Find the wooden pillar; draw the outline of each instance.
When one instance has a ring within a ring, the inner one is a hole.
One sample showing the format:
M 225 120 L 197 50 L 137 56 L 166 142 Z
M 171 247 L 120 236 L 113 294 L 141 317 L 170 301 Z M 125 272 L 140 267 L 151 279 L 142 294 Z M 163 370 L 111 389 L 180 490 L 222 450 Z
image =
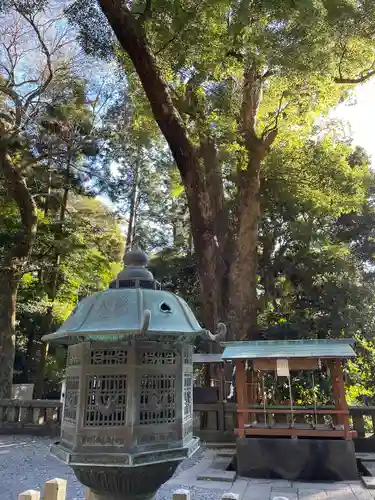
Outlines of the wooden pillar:
M 361 413 L 355 412 L 352 414 L 353 424 L 354 429 L 357 433 L 357 437 L 360 438 L 365 438 L 365 430 L 364 415 Z
M 66 500 L 67 480 L 57 478 L 46 482 L 44 486 L 44 493 L 43 500 Z
M 18 496 L 18 500 L 40 500 L 40 492 L 33 490 L 29 490 L 22 493 Z
M 244 361 L 242 360 L 236 360 L 236 378 L 237 406 L 238 410 L 246 409 L 247 405 L 247 398 L 246 375 Z M 245 425 L 245 421 L 248 422 L 247 414 L 245 418 L 245 414 L 241 412 L 237 412 L 238 414 L 238 422 L 239 436 L 242 437 L 245 435 L 244 429 Z
M 225 378 L 224 367 L 219 365 L 217 371 L 219 383 L 219 403 L 220 405 L 218 413 L 218 430 L 223 433 L 225 430 L 224 408 L 225 390 Z
M 247 404 L 251 405 L 255 405 L 257 402 L 257 374 L 252 367 L 251 368 L 247 373 Z M 251 423 L 257 420 L 257 418 L 256 414 L 248 414 L 248 417 Z
M 342 410 L 346 411 L 346 414 L 339 414 L 337 418 L 338 423 L 344 427 L 345 439 L 351 439 L 351 436 L 349 432 L 349 411 L 345 396 L 345 392 L 344 379 L 341 364 L 341 360 L 337 359 L 338 360 L 332 360 L 329 365 L 331 373 L 332 387 L 333 392 L 335 401 L 335 406 L 337 410 Z

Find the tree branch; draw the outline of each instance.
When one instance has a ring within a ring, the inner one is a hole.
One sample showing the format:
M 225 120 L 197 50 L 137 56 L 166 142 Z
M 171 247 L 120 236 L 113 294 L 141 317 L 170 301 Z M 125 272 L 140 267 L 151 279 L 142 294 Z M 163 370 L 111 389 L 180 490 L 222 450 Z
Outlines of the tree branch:
M 0 86 L 0 92 L 1 92 L 11 98 L 14 103 L 15 107 L 15 123 L 16 127 L 19 127 L 21 123 L 22 115 L 22 101 L 20 97 L 17 92 L 13 89 L 9 87 L 5 86 Z
M 289 106 L 289 101 L 283 108 L 282 106 L 283 100 L 285 96 L 285 90 L 281 94 L 278 107 L 275 118 L 274 125 L 269 128 L 265 128 L 262 134 L 262 138 L 264 142 L 265 147 L 267 148 L 271 146 L 277 136 L 280 116 L 285 110 Z
M 58 196 L 52 193 L 44 192 L 46 193 L 36 193 L 32 195 L 33 200 L 34 199 L 40 197 L 50 197 L 55 199 L 60 206 L 64 206 L 65 211 L 70 215 L 72 216 L 72 213 L 65 207 L 61 201 L 60 201 Z
M 155 52 L 155 56 L 157 56 L 162 52 L 167 49 L 169 45 L 175 41 L 180 35 L 183 31 L 184 30 L 184 26 L 181 26 L 179 30 L 166 42 L 165 43 L 160 49 Z
M 44 54 L 46 58 L 48 74 L 44 82 L 28 96 L 25 102 L 23 111 L 25 114 L 27 110 L 32 101 L 43 93 L 51 82 L 53 77 L 53 71 L 50 51 L 49 51 L 47 46 L 40 32 L 33 19 L 29 17 L 21 10 L 19 10 L 20 15 L 28 22 L 33 29 L 37 37 L 41 47 L 41 49 Z
M 27 259 L 30 250 L 36 237 L 37 219 L 36 204 L 26 184 L 26 182 L 20 170 L 12 161 L 8 154 L 0 148 L 0 170 L 4 176 L 4 183 L 10 195 L 17 205 L 20 215 L 23 227 L 22 234 L 24 238 L 24 244 L 16 247 L 12 253 L 17 257 L 23 259 Z
M 145 7 L 144 11 L 142 15 L 142 22 L 144 22 L 151 17 L 152 13 L 151 7 L 152 3 L 152 0 L 146 0 Z
M 362 83 L 368 80 L 375 75 L 375 60 L 369 68 L 361 72 L 358 77 L 352 78 L 342 78 L 342 72 L 341 68 L 344 56 L 346 52 L 346 47 L 345 47 L 341 56 L 338 69 L 339 73 L 339 77 L 334 79 L 334 83 L 345 84 L 355 84 Z
M 338 69 L 339 74 L 339 78 L 342 79 L 342 66 L 343 60 L 346 54 L 347 50 L 347 43 L 345 43 L 340 59 Z
M 265 72 L 261 77 L 261 78 L 263 81 L 272 76 L 277 72 L 275 71 L 270 69 L 266 71 Z
M 375 74 L 375 69 L 374 69 L 356 78 L 334 78 L 334 82 L 340 84 L 357 84 L 362 83 L 368 80 L 374 76 Z

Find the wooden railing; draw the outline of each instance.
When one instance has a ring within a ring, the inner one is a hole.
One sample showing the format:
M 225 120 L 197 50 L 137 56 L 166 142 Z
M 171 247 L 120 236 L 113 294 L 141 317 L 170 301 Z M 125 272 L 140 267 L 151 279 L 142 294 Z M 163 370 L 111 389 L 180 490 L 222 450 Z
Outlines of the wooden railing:
M 25 434 L 47 436 L 58 436 L 60 429 L 62 405 L 60 401 L 54 400 L 32 400 L 28 401 L 14 400 L 0 400 L 0 434 Z M 236 403 L 219 402 L 204 404 L 194 403 L 194 433 L 204 441 L 214 443 L 235 441 L 234 430 L 237 426 Z M 369 435 L 375 434 L 375 407 L 349 407 L 353 430 L 357 431 L 357 437 L 361 439 Z
M 62 402 L 54 400 L 32 400 L 28 401 L 14 400 L 0 400 L 0 434 L 26 434 L 46 436 L 55 436 L 59 434 L 61 421 Z
M 199 437 L 205 442 L 214 443 L 230 442 L 235 440 L 234 430 L 237 426 L 236 403 L 217 402 L 206 404 L 194 404 L 194 434 Z M 352 429 L 357 432 L 357 438 L 362 439 L 370 435 L 375 435 L 375 407 L 367 407 L 350 407 L 349 408 Z M 302 413 L 313 415 L 315 410 L 308 408 Z M 319 425 L 321 422 L 322 415 L 317 415 Z M 298 411 L 296 411 L 296 421 L 298 424 Z M 281 410 L 276 410 L 276 414 L 282 412 Z
M 375 435 L 375 406 L 365 406 L 361 407 L 353 406 L 349 408 L 350 414 L 352 418 L 353 427 L 357 432 L 357 438 L 364 438 L 368 435 Z

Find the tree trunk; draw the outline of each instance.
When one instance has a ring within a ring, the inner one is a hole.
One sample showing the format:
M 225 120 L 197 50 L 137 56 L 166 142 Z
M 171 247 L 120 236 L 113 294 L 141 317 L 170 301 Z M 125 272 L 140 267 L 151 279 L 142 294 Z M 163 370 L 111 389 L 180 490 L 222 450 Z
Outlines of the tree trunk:
M 18 284 L 20 279 L 18 275 L 10 270 L 2 270 L 0 273 L 0 399 L 7 399 L 11 397 L 11 393 L 13 377 L 13 368 L 15 352 L 15 327 L 16 305 L 16 300 Z
M 230 286 L 229 294 L 230 306 L 230 337 L 239 340 L 251 337 L 257 325 L 257 293 L 258 247 L 258 227 L 260 216 L 260 172 L 261 156 L 255 153 L 249 162 L 248 170 L 244 172 L 245 180 L 241 182 L 238 230 L 234 259 L 231 267 L 229 280 Z
M 61 257 L 61 253 L 57 250 L 54 256 L 52 272 L 49 285 L 49 298 L 53 305 L 49 307 L 48 306 L 44 320 L 45 324 L 43 330 L 45 334 L 51 333 L 53 320 L 53 307 L 57 292 L 59 277 L 59 272 Z M 40 341 L 39 349 L 37 377 L 36 377 L 34 394 L 36 399 L 40 399 L 43 395 L 48 349 L 48 344 Z M 62 238 L 63 230 L 63 225 L 66 215 L 70 189 L 70 173 L 72 157 L 71 150 L 71 145 L 69 145 L 65 175 L 65 181 L 62 199 L 59 212 L 59 228 L 58 235 Z
M 258 227 L 260 215 L 260 165 L 277 132 L 277 124 L 258 137 L 256 129 L 257 115 L 262 96 L 262 88 L 265 73 L 251 64 L 244 67 L 242 104 L 238 127 L 248 154 L 248 169 L 241 176 L 238 222 L 238 236 L 235 246 L 234 257 L 231 261 L 227 256 L 233 252 L 228 246 L 228 233 L 224 236 L 222 232 L 228 232 L 228 224 L 220 220 L 223 213 L 223 187 L 220 166 L 217 160 L 215 144 L 209 137 L 205 137 L 198 153 L 189 136 L 187 128 L 172 100 L 168 84 L 164 79 L 148 44 L 142 20 L 136 19 L 124 0 L 97 0 L 120 44 L 131 60 L 137 73 L 149 102 L 156 121 L 169 146 L 180 173 L 187 197 L 198 272 L 203 300 L 206 326 L 213 329 L 226 311 L 227 301 L 225 295 L 226 286 L 230 289 L 228 300 L 229 308 L 230 331 L 237 338 L 242 338 L 250 333 L 256 324 L 257 310 L 257 261 Z M 222 243 L 226 238 L 227 244 Z
M 222 167 L 218 157 L 218 153 L 214 138 L 208 134 L 200 139 L 200 153 L 202 157 L 205 170 L 206 184 L 207 191 L 211 202 L 212 217 L 214 228 L 221 255 L 224 251 L 226 242 L 228 227 L 228 222 L 224 206 L 224 192 L 222 171 Z
M 210 201 L 206 188 L 204 172 L 201 167 L 199 156 L 188 134 L 187 129 L 178 111 L 173 103 L 168 85 L 163 77 L 155 59 L 150 50 L 142 25 L 133 16 L 126 4 L 121 0 L 98 0 L 99 5 L 107 18 L 124 51 L 128 54 L 136 70 L 152 109 L 155 118 L 170 148 L 172 154 L 180 172 L 187 196 L 199 277 L 204 305 L 205 325 L 213 330 L 219 318 L 220 291 L 219 280 L 217 274 L 218 246 L 212 219 L 212 213 Z
M 127 231 L 126 242 L 125 253 L 129 251 L 132 247 L 134 243 L 135 236 L 136 230 L 136 224 L 137 206 L 139 189 L 140 173 L 139 156 L 140 158 L 139 152 L 136 160 L 134 172 L 134 176 L 131 194 L 130 199 L 130 204 L 129 221 Z
M 200 153 L 202 157 L 205 170 L 206 184 L 207 193 L 210 199 L 212 212 L 212 218 L 216 240 L 218 248 L 217 255 L 217 277 L 221 291 L 218 305 L 218 309 L 220 316 L 220 321 L 226 322 L 228 318 L 228 275 L 231 249 L 228 244 L 228 239 L 229 233 L 227 208 L 225 204 L 222 168 L 218 155 L 215 139 L 208 134 L 200 139 Z
M 262 98 L 263 82 L 261 71 L 252 65 L 244 67 L 242 104 L 239 125 L 239 131 L 243 139 L 243 144 L 247 151 L 247 167 L 244 171 L 240 167 L 237 172 L 238 202 L 238 224 L 234 258 L 231 265 L 229 282 L 230 286 L 229 296 L 230 310 L 230 336 L 239 340 L 259 338 L 257 326 L 258 306 L 257 288 L 258 268 L 258 229 L 261 213 L 260 186 L 260 174 L 261 164 L 277 134 L 277 126 L 260 136 L 257 133 L 257 118 L 259 106 Z
M 15 321 L 17 292 L 20 281 L 23 275 L 24 268 L 28 260 L 30 252 L 35 240 L 38 220 L 36 205 L 23 177 L 20 168 L 13 163 L 6 150 L 0 148 L 0 171 L 9 194 L 17 205 L 21 220 L 21 226 L 20 230 L 9 243 L 9 248 L 0 264 L 0 384 L 0 399 L 10 398 L 12 385 L 15 348 Z
M 39 354 L 37 375 L 35 383 L 34 394 L 35 399 L 41 399 L 43 395 L 44 389 L 46 366 L 47 358 L 49 346 L 48 344 L 39 340 Z M 44 329 L 45 333 L 51 333 L 53 318 L 53 308 L 49 307 L 45 316 L 45 327 Z

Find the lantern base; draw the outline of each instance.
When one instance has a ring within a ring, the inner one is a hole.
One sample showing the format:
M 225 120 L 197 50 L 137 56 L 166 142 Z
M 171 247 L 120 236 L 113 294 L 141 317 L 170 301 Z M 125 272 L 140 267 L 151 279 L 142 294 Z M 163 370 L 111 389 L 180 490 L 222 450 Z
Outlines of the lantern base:
M 180 462 L 167 462 L 154 464 L 138 467 L 104 467 L 98 466 L 94 467 L 80 466 L 72 466 L 73 470 L 78 480 L 92 492 L 93 500 L 152 500 L 160 487 L 172 477 Z
M 91 489 L 90 493 L 87 499 L 88 500 L 117 500 L 118 498 L 119 497 L 114 497 L 110 494 L 99 495 L 94 493 Z M 155 498 L 155 494 L 150 495 L 152 496 L 147 495 L 145 496 L 143 495 L 131 497 L 130 496 L 131 500 L 152 500 Z M 127 497 L 126 496 L 126 500 L 129 498 Z
M 87 500 L 117 500 L 120 498 L 117 496 L 113 496 L 113 495 L 109 493 L 101 494 L 94 493 L 94 491 L 89 489 L 90 493 L 89 496 L 88 494 Z M 127 497 L 129 496 L 123 497 L 122 498 L 122 499 L 129 500 L 153 500 L 155 497 L 155 493 L 150 496 L 148 495 L 142 495 Z

